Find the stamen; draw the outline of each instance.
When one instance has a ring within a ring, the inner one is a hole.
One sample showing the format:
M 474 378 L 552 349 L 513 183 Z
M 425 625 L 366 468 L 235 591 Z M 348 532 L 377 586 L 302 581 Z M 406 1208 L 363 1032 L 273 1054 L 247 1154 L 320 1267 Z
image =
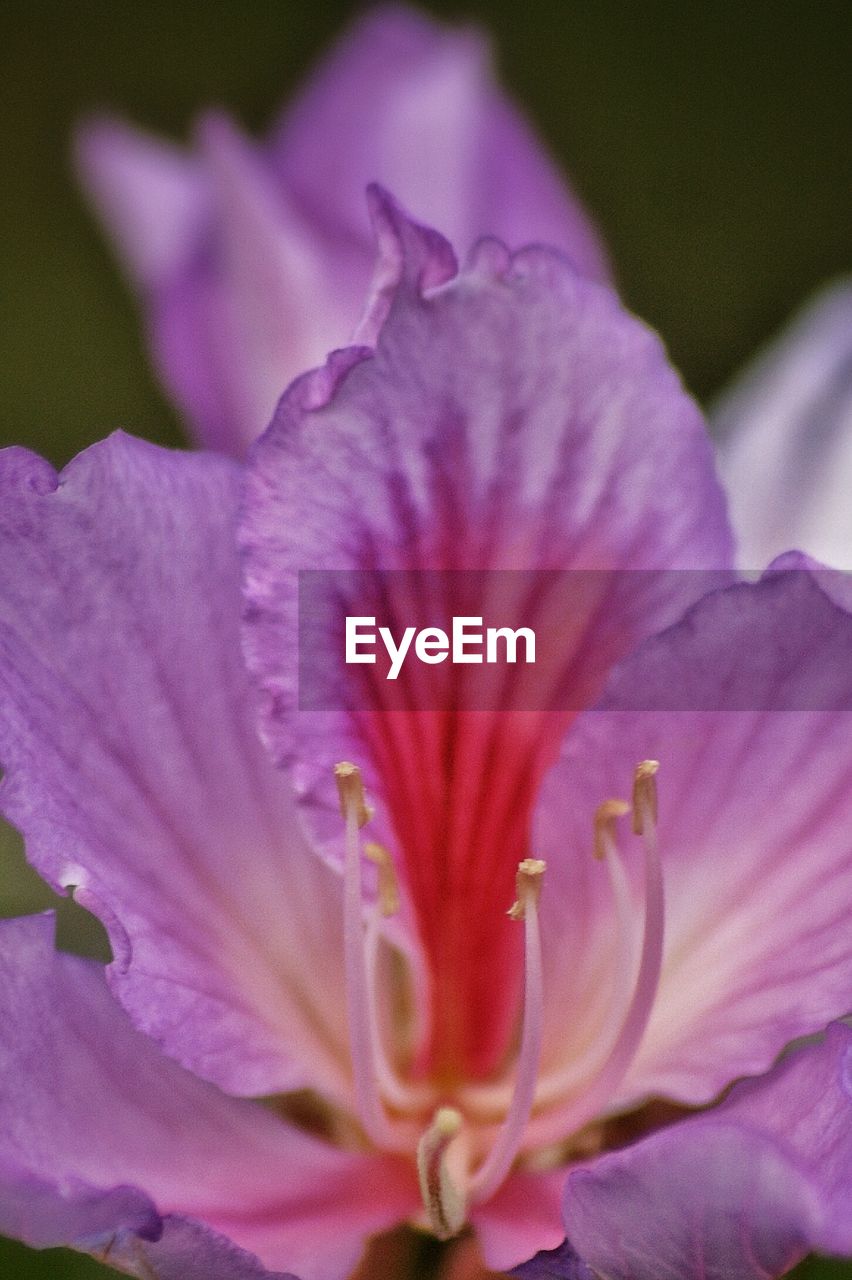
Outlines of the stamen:
M 360 770 L 350 762 L 342 762 L 334 768 L 345 825 L 344 901 L 344 944 L 349 1032 L 353 1074 L 353 1088 L 357 1111 L 366 1133 L 379 1147 L 398 1147 L 393 1129 L 383 1108 L 378 1086 L 373 1004 L 370 993 L 370 979 L 363 921 L 360 827 L 369 819 L 370 811 L 367 807 Z
M 462 1126 L 462 1116 L 454 1107 L 442 1107 L 437 1110 L 430 1126 L 420 1139 L 417 1154 L 417 1164 L 421 1193 L 430 1229 L 440 1240 L 450 1239 L 463 1228 L 467 1214 L 467 1204 L 462 1178 L 454 1178 L 448 1164 L 448 1149 L 460 1133 Z
M 601 804 L 595 814 L 595 836 L 596 856 L 604 858 L 614 905 L 617 955 L 616 956 L 613 989 L 615 998 L 605 1027 L 601 1029 L 600 1038 L 611 1051 L 631 999 L 631 979 L 634 968 L 635 937 L 634 908 L 627 872 L 619 852 L 616 837 L 616 821 L 630 812 L 630 806 L 621 799 L 608 799 Z
M 506 1178 L 520 1149 L 533 1106 L 541 1052 L 543 1028 L 543 980 L 538 905 L 546 863 L 539 859 L 527 858 L 519 864 L 516 883 L 517 899 L 508 913 L 514 919 L 523 919 L 525 932 L 525 978 L 523 1023 L 514 1090 L 508 1112 L 490 1152 L 472 1179 L 470 1187 L 471 1198 L 478 1203 L 487 1200 Z
M 630 812 L 630 805 L 621 799 L 610 798 L 599 805 L 594 818 L 594 856 L 605 863 L 614 906 L 615 922 L 614 932 L 617 950 L 612 987 L 614 999 L 604 1025 L 595 1039 L 580 1056 L 567 1061 L 562 1068 L 542 1079 L 537 1092 L 535 1103 L 537 1110 L 553 1104 L 577 1088 L 603 1063 L 614 1045 L 632 997 L 631 978 L 634 965 L 635 936 L 633 903 L 626 870 L 617 846 L 616 827 L 617 820 Z M 539 1142 L 539 1128 L 548 1125 L 548 1118 L 542 1117 L 536 1127 L 536 1141 Z
M 400 910 L 400 895 L 395 871 L 389 851 L 379 843 L 369 841 L 364 844 L 364 855 L 377 866 L 379 907 L 382 916 L 391 917 Z
M 632 996 L 614 1044 L 597 1073 L 573 1104 L 542 1118 L 542 1123 L 535 1126 L 532 1136 L 536 1144 L 542 1144 L 581 1129 L 605 1108 L 633 1060 L 647 1025 L 657 990 L 662 962 L 664 919 L 664 893 L 656 829 L 657 805 L 656 775 L 659 762 L 647 760 L 637 765 L 634 777 L 634 830 L 642 837 L 645 860 L 645 906 L 643 935 L 638 970 Z M 602 824 L 598 832 L 606 840 L 606 825 Z
M 380 878 L 379 899 L 367 917 L 366 948 L 374 1065 L 380 1095 L 390 1106 L 404 1113 L 423 1111 L 430 1103 L 434 1104 L 434 1092 L 429 1085 L 406 1084 L 401 1081 L 386 1052 L 382 1036 L 377 998 L 379 966 L 379 952 L 382 935 L 381 921 L 389 912 L 382 909 L 382 891 Z M 371 848 L 380 850 L 389 858 L 382 846 L 367 843 L 364 853 L 369 857 Z M 397 906 L 399 901 L 397 890 Z

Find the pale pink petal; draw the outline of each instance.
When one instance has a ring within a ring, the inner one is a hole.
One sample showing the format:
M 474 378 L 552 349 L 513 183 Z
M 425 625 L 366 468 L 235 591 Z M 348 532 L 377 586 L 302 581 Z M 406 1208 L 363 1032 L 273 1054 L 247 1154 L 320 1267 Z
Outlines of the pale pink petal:
M 789 1041 L 849 1012 L 852 987 L 852 766 L 848 749 L 852 727 L 852 618 L 828 599 L 808 571 L 769 574 L 760 584 L 733 587 L 701 601 L 681 623 L 644 645 L 616 671 L 600 708 L 579 719 L 541 798 L 539 844 L 550 865 L 541 910 L 549 985 L 547 1054 L 552 1062 L 581 1058 L 605 1036 L 606 1019 L 617 1006 L 612 967 L 621 929 L 602 864 L 593 860 L 591 819 L 596 806 L 609 796 L 629 796 L 633 769 L 643 759 L 659 760 L 659 843 L 665 894 L 664 954 L 660 984 L 639 1054 L 611 1105 L 620 1106 L 660 1094 L 694 1103 L 707 1102 L 734 1077 L 765 1070 Z M 626 822 L 619 842 L 628 868 L 638 938 L 642 917 L 641 846 Z
M 852 569 L 852 412 L 852 284 L 843 281 L 821 292 L 793 321 L 780 338 L 749 367 L 719 401 L 713 415 L 719 438 L 720 465 L 731 503 L 732 518 L 739 541 L 739 562 L 746 570 L 759 569 L 788 548 L 797 547 L 829 565 Z

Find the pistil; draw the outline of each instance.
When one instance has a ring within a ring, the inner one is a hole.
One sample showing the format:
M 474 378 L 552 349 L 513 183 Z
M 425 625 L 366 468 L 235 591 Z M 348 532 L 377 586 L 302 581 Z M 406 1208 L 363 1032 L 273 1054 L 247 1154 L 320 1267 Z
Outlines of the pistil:
M 421 1192 L 430 1230 L 441 1240 L 446 1240 L 457 1234 L 464 1225 L 467 1214 L 467 1198 L 464 1187 L 464 1174 L 454 1176 L 448 1157 L 450 1147 L 460 1135 L 462 1128 L 462 1116 L 454 1107 L 442 1107 L 437 1110 L 429 1127 L 420 1140 L 417 1153 L 417 1165 Z

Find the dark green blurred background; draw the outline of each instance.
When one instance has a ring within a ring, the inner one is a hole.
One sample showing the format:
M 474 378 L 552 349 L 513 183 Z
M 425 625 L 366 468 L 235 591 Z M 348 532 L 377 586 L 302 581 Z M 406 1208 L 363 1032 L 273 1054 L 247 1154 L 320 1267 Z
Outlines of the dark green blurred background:
M 849 68 L 852 9 L 847 0 L 823 0 L 821 4 L 588 0 L 519 4 L 517 0 L 447 2 L 424 5 L 438 15 L 474 17 L 492 30 L 505 82 L 522 101 L 604 230 L 628 304 L 661 330 L 692 389 L 708 398 L 817 285 L 850 268 Z M 180 425 L 159 395 L 147 367 L 135 310 L 69 176 L 69 135 L 75 120 L 90 109 L 112 108 L 145 125 L 180 138 L 200 105 L 215 103 L 231 108 L 251 129 L 262 129 L 326 43 L 359 6 L 339 0 L 320 6 L 281 0 L 209 0 L 205 3 L 4 0 L 0 28 L 0 364 L 3 377 L 1 443 L 25 443 L 59 463 L 117 426 L 165 443 L 180 443 Z M 67 1280 L 113 1274 L 71 1254 L 33 1252 L 0 1240 L 0 1278 Z M 50 897 L 26 871 L 16 840 L 0 830 L 0 913 L 19 914 L 46 905 Z M 62 921 L 62 941 L 70 947 L 103 945 L 79 912 L 67 910 Z M 852 1268 L 816 1262 L 801 1272 L 815 1278 L 852 1277 Z

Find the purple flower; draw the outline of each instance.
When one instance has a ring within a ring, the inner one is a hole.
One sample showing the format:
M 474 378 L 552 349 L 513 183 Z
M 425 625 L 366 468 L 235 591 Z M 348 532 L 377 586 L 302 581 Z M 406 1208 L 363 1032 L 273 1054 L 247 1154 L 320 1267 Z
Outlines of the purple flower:
M 164 383 L 201 444 L 239 456 L 267 424 L 282 390 L 296 375 L 323 362 L 328 351 L 349 342 L 359 321 L 374 260 L 363 190 L 374 180 L 389 186 L 415 215 L 441 229 L 465 252 L 486 229 L 514 248 L 537 240 L 562 248 L 588 275 L 604 277 L 607 269 L 595 232 L 520 115 L 494 85 L 485 41 L 476 31 L 449 31 L 410 10 L 387 7 L 364 18 L 331 54 L 263 145 L 252 144 L 221 114 L 208 114 L 198 123 L 195 154 L 187 154 L 114 121 L 93 122 L 80 136 L 78 157 L 81 175 L 145 304 L 153 355 Z
M 46 918 L 1 925 L 0 1227 L 36 1244 L 73 1243 L 136 1273 L 163 1277 L 346 1276 L 370 1235 L 407 1219 L 446 1237 L 472 1223 L 489 1267 L 529 1263 L 528 1276 L 753 1280 L 782 1273 L 809 1249 L 850 1252 L 850 1029 L 830 1021 L 848 1012 L 851 980 L 852 617 L 804 566 L 704 594 L 704 570 L 728 571 L 732 543 L 703 425 L 653 337 L 611 294 L 552 251 L 481 242 L 460 272 L 448 244 L 373 190 L 372 208 L 382 252 L 361 341 L 291 386 L 247 467 L 213 454 L 171 454 L 117 435 L 80 456 L 59 476 L 32 454 L 7 450 L 0 464 L 0 749 L 3 809 L 25 834 L 30 859 L 54 887 L 69 888 L 107 924 L 115 958 L 107 970 L 53 952 Z M 573 570 L 598 573 L 595 593 L 530 600 L 530 624 L 562 636 L 556 665 L 507 681 L 493 710 L 303 712 L 295 701 L 295 571 L 399 568 L 438 570 Z M 545 710 L 548 685 L 573 689 L 576 715 Z M 813 1040 L 776 1061 L 801 1036 Z

